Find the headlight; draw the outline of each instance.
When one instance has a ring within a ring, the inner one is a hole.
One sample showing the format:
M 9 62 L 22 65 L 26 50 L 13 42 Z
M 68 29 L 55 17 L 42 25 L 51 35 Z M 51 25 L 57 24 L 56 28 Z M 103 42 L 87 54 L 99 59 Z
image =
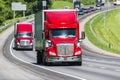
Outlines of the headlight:
M 75 55 L 79 55 L 83 52 L 82 51 L 79 51 L 75 52 Z
M 80 42 L 77 42 L 77 47 L 80 47 Z
M 32 41 L 30 44 L 31 45 L 33 45 Z
M 80 43 L 81 45 L 82 40 L 78 40 L 77 45 L 77 47 L 80 47 Z
M 45 47 L 49 47 L 52 46 L 52 42 L 50 40 L 46 40 L 46 42 Z
M 17 45 L 20 45 L 19 41 L 17 39 Z
M 56 53 L 55 52 L 51 52 L 50 50 L 49 55 L 54 56 L 56 56 Z

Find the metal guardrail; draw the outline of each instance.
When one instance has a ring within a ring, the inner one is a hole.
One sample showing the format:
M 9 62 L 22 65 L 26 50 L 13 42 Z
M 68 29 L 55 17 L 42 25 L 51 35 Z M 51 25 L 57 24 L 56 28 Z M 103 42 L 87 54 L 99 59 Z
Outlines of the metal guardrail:
M 90 25 L 90 30 L 93 35 L 98 41 L 106 46 L 109 46 L 109 43 L 105 41 L 101 38 L 97 36 L 92 27 L 92 25 L 96 18 L 97 19 L 100 15 L 101 17 L 101 14 L 97 16 L 91 20 Z
M 22 22 L 28 19 L 30 19 L 34 17 L 34 14 L 32 14 L 32 15 L 21 18 L 20 19 L 9 23 L 4 25 L 5 26 L 0 27 L 0 32 L 4 30 L 18 22 Z

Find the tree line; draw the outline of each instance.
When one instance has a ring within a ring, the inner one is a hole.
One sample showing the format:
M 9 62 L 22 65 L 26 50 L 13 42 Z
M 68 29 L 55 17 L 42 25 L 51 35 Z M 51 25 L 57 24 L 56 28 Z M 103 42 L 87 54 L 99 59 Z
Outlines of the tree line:
M 26 9 L 25 14 L 26 16 L 32 14 L 33 14 L 38 11 L 42 9 L 42 0 L 0 0 L 0 25 L 2 25 L 4 21 L 11 19 L 13 19 L 12 3 L 13 2 L 21 2 L 21 3 L 26 5 Z M 16 11 L 16 13 L 15 17 L 22 17 L 23 16 L 23 12 L 21 11 Z M 48 7 L 51 5 L 51 0 L 47 0 L 48 2 L 47 1 Z

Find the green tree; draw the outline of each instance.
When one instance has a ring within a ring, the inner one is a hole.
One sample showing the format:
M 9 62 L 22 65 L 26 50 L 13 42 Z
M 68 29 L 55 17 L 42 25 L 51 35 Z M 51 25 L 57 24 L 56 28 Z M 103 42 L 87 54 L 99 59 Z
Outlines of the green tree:
M 0 26 L 5 19 L 4 14 L 4 9 L 5 5 L 3 1 L 0 1 Z

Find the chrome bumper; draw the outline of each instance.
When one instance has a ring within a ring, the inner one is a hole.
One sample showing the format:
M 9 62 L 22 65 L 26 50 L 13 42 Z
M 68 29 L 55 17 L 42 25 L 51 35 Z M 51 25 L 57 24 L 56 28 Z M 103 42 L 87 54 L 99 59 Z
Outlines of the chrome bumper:
M 33 45 L 26 46 L 22 46 L 18 45 L 17 48 L 22 49 L 33 49 Z
M 46 56 L 46 62 L 81 62 L 82 61 L 82 57 L 80 56 L 75 56 L 63 57 L 52 57 Z

